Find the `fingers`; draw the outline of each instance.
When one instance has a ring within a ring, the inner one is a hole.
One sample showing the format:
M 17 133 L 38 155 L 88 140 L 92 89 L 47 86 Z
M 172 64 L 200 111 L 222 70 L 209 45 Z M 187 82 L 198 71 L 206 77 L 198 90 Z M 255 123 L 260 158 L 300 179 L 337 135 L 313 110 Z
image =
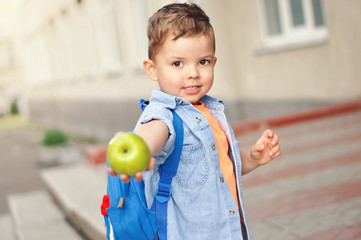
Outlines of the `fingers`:
M 265 152 L 266 146 L 260 141 L 258 142 L 254 145 L 251 148 L 250 155 L 252 159 L 256 160 L 260 160 L 264 154 Z
M 131 178 L 132 177 L 125 174 L 120 174 L 120 179 L 125 183 L 129 183 Z M 148 171 L 154 168 L 155 164 L 155 158 L 152 157 L 150 160 L 150 162 L 148 168 L 145 170 Z M 142 172 L 137 172 L 134 176 L 135 180 L 137 181 L 141 181 L 143 179 L 142 174 Z M 117 176 L 118 175 L 112 168 L 108 168 L 108 171 L 109 175 L 113 176 Z
M 273 147 L 277 145 L 279 140 L 279 136 L 272 131 L 273 130 L 267 129 L 269 130 L 266 130 L 263 134 L 261 138 L 262 139 L 261 142 L 268 145 L 269 142 L 271 144 L 270 147 Z
M 118 136 L 124 133 L 123 131 L 120 131 L 116 133 L 115 136 Z
M 155 162 L 156 162 L 154 157 L 153 156 L 150 160 L 150 162 L 148 168 L 147 167 L 146 171 L 149 171 L 154 168 L 155 164 Z
M 269 152 L 269 154 L 271 158 L 275 158 L 277 157 L 281 154 L 280 145 L 277 143 Z
M 125 183 L 129 183 L 131 178 L 132 177 L 125 174 L 120 174 L 120 178 L 122 182 L 123 181 Z M 143 179 L 142 174 L 142 172 L 137 172 L 136 174 L 135 172 L 134 179 L 137 181 L 141 181 Z
M 257 142 L 251 149 L 251 155 L 254 159 L 259 160 L 264 164 L 279 156 L 281 153 L 279 142 L 279 136 L 273 132 L 274 131 L 269 129 L 265 131 Z M 268 154 L 268 157 L 264 157 L 267 156 Z
M 121 174 L 120 177 L 121 181 L 123 181 L 125 183 L 129 183 L 130 181 L 130 179 L 131 177 L 125 174 Z
M 124 174 L 120 174 L 120 178 L 124 183 L 128 183 L 130 180 L 130 176 Z M 114 177 L 118 175 L 112 168 L 108 168 L 108 171 L 109 175 L 113 176 Z
M 280 146 L 278 142 L 279 140 L 279 136 L 276 134 L 275 133 L 271 141 L 271 148 L 270 148 L 271 150 L 269 151 L 269 155 L 274 158 L 275 157 L 279 156 L 280 154 Z
M 263 152 L 265 148 L 265 145 L 261 142 L 257 144 L 256 144 L 254 148 L 254 152 L 257 153 L 255 154 Z
M 271 142 L 272 146 L 276 146 L 277 145 L 279 140 L 279 136 L 276 134 L 275 133 Z
M 137 172 L 134 176 L 134 177 L 136 181 L 141 181 L 143 179 L 142 174 L 142 172 Z
M 281 155 L 281 151 L 280 151 L 276 152 L 276 153 L 272 155 L 272 158 L 275 158 Z
M 265 131 L 263 135 L 264 136 L 271 139 L 272 137 L 273 139 L 274 133 L 271 129 L 269 129 Z
M 148 168 L 147 167 L 146 171 L 149 171 L 154 168 L 155 164 L 155 158 L 152 157 L 150 160 L 150 162 Z M 143 179 L 142 174 L 142 172 L 137 172 L 134 176 L 135 180 L 137 181 L 141 181 Z
M 117 174 L 112 168 L 108 168 L 108 171 L 109 175 L 113 176 L 117 176 Z
M 274 134 L 275 133 L 271 130 L 269 129 L 265 131 L 264 132 L 260 138 L 254 146 L 254 148 L 252 149 L 254 153 L 259 153 L 263 152 L 266 148 L 271 149 L 278 144 L 278 135 Z
M 124 174 L 120 174 L 120 179 L 124 182 L 126 183 L 130 181 L 130 176 Z M 114 177 L 118 175 L 112 168 L 108 168 L 108 171 L 109 175 L 110 175 Z

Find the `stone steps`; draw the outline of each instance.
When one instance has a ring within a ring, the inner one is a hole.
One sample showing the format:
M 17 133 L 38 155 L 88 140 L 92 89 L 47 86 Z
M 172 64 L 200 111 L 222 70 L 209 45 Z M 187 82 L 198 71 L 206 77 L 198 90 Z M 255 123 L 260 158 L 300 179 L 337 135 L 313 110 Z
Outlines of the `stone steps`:
M 0 236 L 1 239 L 18 240 L 46 240 L 50 239 L 55 240 L 80 240 L 84 239 L 68 222 L 63 212 L 57 206 L 48 192 L 44 190 L 36 190 L 27 192 L 8 195 L 7 199 L 10 211 L 10 214 L 3 215 L 0 228 L 6 230 L 6 233 L 2 231 Z
M 101 164 L 93 165 L 85 163 L 81 163 L 42 169 L 41 176 L 48 189 L 37 190 L 7 195 L 7 201 L 10 211 L 10 213 L 0 215 L 0 239 L 3 240 L 72 240 L 106 240 L 104 221 L 100 211 L 100 207 L 103 195 L 106 193 L 106 164 Z
M 103 196 L 106 192 L 106 165 L 104 164 L 92 165 L 84 163 L 81 164 L 44 169 L 41 174 L 50 192 L 72 225 L 88 239 L 91 240 L 106 240 L 104 221 L 100 211 L 101 202 Z
M 11 217 L 11 215 L 7 213 L 5 214 L 0 215 L 0 239 L 7 240 L 15 240 L 15 234 L 13 225 Z

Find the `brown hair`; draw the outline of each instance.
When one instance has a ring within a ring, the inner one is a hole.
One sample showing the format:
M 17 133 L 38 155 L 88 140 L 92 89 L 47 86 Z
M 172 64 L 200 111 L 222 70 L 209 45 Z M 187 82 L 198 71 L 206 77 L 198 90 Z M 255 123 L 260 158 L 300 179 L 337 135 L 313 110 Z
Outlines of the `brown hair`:
M 148 46 L 148 55 L 149 59 L 153 59 L 166 38 L 170 34 L 174 34 L 173 40 L 176 40 L 181 37 L 188 37 L 200 34 L 208 35 L 213 38 L 215 49 L 215 43 L 214 32 L 210 22 L 209 18 L 199 6 L 195 4 L 179 3 L 174 3 L 165 6 L 157 11 L 149 20 L 147 32 L 149 41 Z

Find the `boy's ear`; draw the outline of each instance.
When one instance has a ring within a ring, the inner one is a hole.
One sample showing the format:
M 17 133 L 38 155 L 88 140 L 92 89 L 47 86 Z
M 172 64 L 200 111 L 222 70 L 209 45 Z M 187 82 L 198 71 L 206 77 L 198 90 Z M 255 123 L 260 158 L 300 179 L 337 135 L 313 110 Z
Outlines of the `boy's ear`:
M 156 81 L 158 80 L 156 72 L 155 63 L 153 61 L 149 59 L 145 59 L 143 62 L 143 66 L 145 70 L 146 73 L 151 80 Z

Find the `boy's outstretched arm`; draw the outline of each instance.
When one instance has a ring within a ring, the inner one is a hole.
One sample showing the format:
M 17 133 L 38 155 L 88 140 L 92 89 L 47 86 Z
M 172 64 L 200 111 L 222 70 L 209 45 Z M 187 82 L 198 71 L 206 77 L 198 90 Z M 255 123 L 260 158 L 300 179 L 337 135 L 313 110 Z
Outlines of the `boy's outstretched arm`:
M 266 130 L 253 146 L 251 148 L 249 152 L 241 152 L 242 166 L 242 176 L 252 171 L 258 167 L 262 165 L 266 164 L 281 154 L 280 146 L 278 142 L 279 138 L 277 134 L 276 134 L 271 130 Z
M 166 124 L 158 120 L 154 120 L 147 123 L 139 125 L 134 131 L 134 133 L 140 136 L 147 144 L 151 154 L 151 156 L 154 156 L 160 151 L 166 142 L 170 133 Z M 130 176 L 121 173 L 120 177 L 123 182 L 130 182 Z M 148 166 L 147 170 L 151 170 L 155 164 L 155 159 L 152 157 Z M 137 181 L 142 180 L 142 172 L 137 172 L 134 176 Z M 109 167 L 108 171 L 110 175 L 114 176 L 118 175 Z M 117 134 L 122 134 L 121 132 Z

